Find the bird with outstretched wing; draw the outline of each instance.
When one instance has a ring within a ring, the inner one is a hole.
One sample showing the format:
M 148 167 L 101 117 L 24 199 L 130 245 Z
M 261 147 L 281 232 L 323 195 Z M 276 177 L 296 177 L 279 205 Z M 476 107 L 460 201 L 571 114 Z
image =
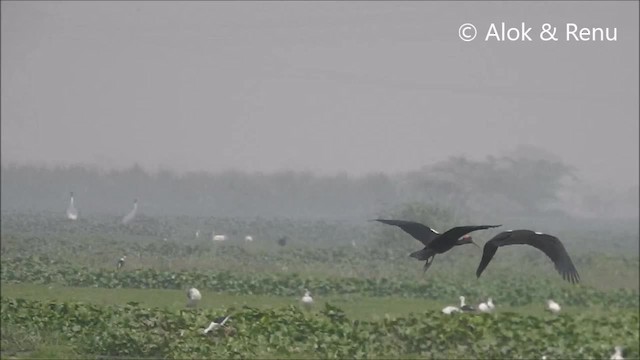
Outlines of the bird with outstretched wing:
M 558 238 L 551 235 L 529 230 L 511 230 L 500 233 L 495 236 L 484 245 L 482 258 L 476 272 L 478 279 L 494 256 L 499 247 L 510 245 L 527 245 L 535 247 L 545 253 L 553 262 L 557 271 L 561 274 L 564 279 L 572 283 L 579 283 L 580 279 L 579 275 L 573 263 L 564 246 Z

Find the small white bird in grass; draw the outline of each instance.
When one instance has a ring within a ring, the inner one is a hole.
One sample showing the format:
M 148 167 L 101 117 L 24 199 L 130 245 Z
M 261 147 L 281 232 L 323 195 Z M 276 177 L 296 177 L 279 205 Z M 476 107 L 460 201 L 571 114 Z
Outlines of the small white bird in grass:
M 449 315 L 453 313 L 459 312 L 462 311 L 458 308 L 454 306 L 448 306 L 444 308 L 443 307 L 442 312 L 445 314 Z
M 624 360 L 623 353 L 623 348 L 620 346 L 615 346 L 615 352 L 610 358 L 610 360 Z
M 74 205 L 74 196 L 72 191 L 70 194 L 70 201 L 69 205 L 67 209 L 67 218 L 71 220 L 77 220 L 78 218 L 78 212 Z
M 217 330 L 218 329 L 224 325 L 230 317 L 228 314 L 226 317 L 220 317 L 213 320 L 207 328 L 203 330 L 203 333 L 206 334 L 211 331 Z
M 187 305 L 189 307 L 195 307 L 202 297 L 201 294 L 198 289 L 191 287 L 187 292 L 187 296 L 188 300 Z
M 460 301 L 460 310 L 467 312 L 470 312 L 475 311 L 475 308 L 471 307 L 473 306 L 467 305 L 465 303 L 465 299 L 464 295 L 459 297 Z
M 559 304 L 554 301 L 550 299 L 548 300 L 547 301 L 547 305 L 546 310 L 550 311 L 551 313 L 556 314 L 560 312 L 561 308 Z
M 311 297 L 311 293 L 306 289 L 305 288 L 305 293 L 301 300 L 303 304 L 303 305 L 307 310 L 310 309 L 313 304 L 313 298 Z
M 246 241 L 244 242 L 253 242 L 254 240 L 252 236 L 248 235 L 246 235 L 244 240 Z
M 118 260 L 117 265 L 117 269 L 121 269 L 124 265 L 125 264 L 126 256 L 123 256 Z
M 492 301 L 492 298 L 488 298 L 487 302 L 484 302 L 478 305 L 478 309 L 480 312 L 487 313 L 492 312 L 495 308 L 495 307 Z

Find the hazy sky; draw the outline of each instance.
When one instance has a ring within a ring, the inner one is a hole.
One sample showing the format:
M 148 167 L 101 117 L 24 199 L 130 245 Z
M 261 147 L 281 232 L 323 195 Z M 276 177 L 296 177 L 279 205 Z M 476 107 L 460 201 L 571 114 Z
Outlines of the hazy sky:
M 404 2 L 138 2 L 22 2 L 2 1 L 1 78 L 2 163 L 66 164 L 83 163 L 120 168 L 138 163 L 149 169 L 223 171 L 231 168 L 248 171 L 307 170 L 328 174 L 344 171 L 351 174 L 413 170 L 457 154 L 475 158 L 508 153 L 520 144 L 536 145 L 574 165 L 585 180 L 624 188 L 638 183 L 639 118 L 638 107 L 638 2 Z M 617 27 L 616 42 L 566 42 L 564 31 L 568 21 L 583 27 Z M 519 27 L 523 20 L 531 28 L 532 42 L 484 42 L 484 36 L 491 22 Z M 537 37 L 545 21 L 558 27 L 558 42 L 543 42 Z M 474 41 L 464 42 L 457 36 L 460 25 L 474 23 L 480 33 Z

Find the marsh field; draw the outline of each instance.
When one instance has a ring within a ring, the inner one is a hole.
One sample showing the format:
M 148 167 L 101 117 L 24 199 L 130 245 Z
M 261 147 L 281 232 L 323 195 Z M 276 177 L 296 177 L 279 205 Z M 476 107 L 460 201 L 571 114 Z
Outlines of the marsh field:
M 423 275 L 422 263 L 407 256 L 421 245 L 399 229 L 368 221 L 293 220 L 282 218 L 243 218 L 151 217 L 141 215 L 126 226 L 115 216 L 87 216 L 71 222 L 58 213 L 2 213 L 1 284 L 2 358 L 483 358 L 525 359 L 610 358 L 615 346 L 623 346 L 626 359 L 639 357 L 638 269 L 637 236 L 619 229 L 608 235 L 609 241 L 624 244 L 617 247 L 598 246 L 602 233 L 565 230 L 557 234 L 563 241 L 583 279 L 578 286 L 562 280 L 549 259 L 533 248 L 514 246 L 502 248 L 479 280 L 474 276 L 482 251 L 474 246 L 461 246 L 435 258 L 433 266 Z M 442 314 L 441 309 L 449 305 L 457 306 L 461 295 L 473 306 L 491 297 L 497 307 L 492 314 L 470 313 Z M 202 331 L 216 317 L 231 314 L 227 329 L 203 335 Z M 196 308 L 187 308 L 186 289 L 196 286 L 203 295 Z M 493 229 L 472 234 L 480 246 L 501 229 Z M 545 311 L 546 299 L 553 299 L 563 307 L 558 316 Z M 302 308 L 300 299 L 307 288 L 315 299 L 311 309 Z M 213 231 L 226 234 L 228 241 L 212 242 Z M 125 265 L 117 270 L 117 260 L 126 255 Z M 285 235 L 288 240 L 284 247 L 277 243 Z M 254 237 L 252 243 L 244 240 L 246 234 Z

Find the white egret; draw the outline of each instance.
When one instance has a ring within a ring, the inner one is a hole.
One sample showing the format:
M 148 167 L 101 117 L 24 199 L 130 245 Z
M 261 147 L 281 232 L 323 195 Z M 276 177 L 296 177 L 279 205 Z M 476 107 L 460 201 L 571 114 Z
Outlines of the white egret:
M 555 314 L 559 313 L 561 309 L 560 305 L 554 301 L 550 299 L 548 300 L 547 301 L 547 305 L 546 309 L 552 313 Z
M 217 330 L 218 329 L 224 325 L 230 317 L 228 314 L 226 317 L 220 317 L 213 320 L 207 328 L 203 330 L 203 333 L 206 334 L 211 331 Z
M 125 264 L 126 256 L 123 256 L 118 260 L 117 265 L 117 269 L 121 269 L 124 265 Z
M 307 310 L 310 309 L 313 304 L 313 298 L 311 297 L 311 293 L 306 289 L 305 288 L 305 293 L 301 300 L 303 304 L 303 305 Z
M 68 219 L 73 220 L 77 220 L 78 218 L 78 212 L 74 205 L 74 195 L 72 191 L 70 194 L 70 201 L 66 212 L 67 216 Z
M 198 289 L 192 287 L 192 288 L 188 289 L 187 294 L 188 301 L 187 304 L 188 307 L 195 307 L 202 297 L 201 294 Z
M 214 230 L 216 229 L 212 230 L 212 241 L 225 241 L 228 239 L 226 235 L 220 234 L 216 234 Z
M 134 203 L 133 208 L 122 220 L 122 224 L 126 225 L 134 219 L 137 213 L 138 203 L 137 199 L 134 199 Z
M 444 308 L 443 307 L 442 312 L 445 314 L 449 315 L 456 312 L 460 312 L 461 310 L 458 308 L 454 306 L 448 306 Z
M 247 236 L 246 235 L 244 239 L 245 241 L 246 242 L 253 242 L 254 240 L 252 236 L 248 235 Z
M 487 302 L 484 302 L 478 305 L 478 309 L 479 311 L 484 313 L 488 313 L 493 311 L 495 307 L 492 301 L 492 298 L 488 298 Z
M 615 352 L 610 358 L 610 360 L 624 360 L 623 353 L 622 354 L 623 348 L 620 346 L 615 346 Z

